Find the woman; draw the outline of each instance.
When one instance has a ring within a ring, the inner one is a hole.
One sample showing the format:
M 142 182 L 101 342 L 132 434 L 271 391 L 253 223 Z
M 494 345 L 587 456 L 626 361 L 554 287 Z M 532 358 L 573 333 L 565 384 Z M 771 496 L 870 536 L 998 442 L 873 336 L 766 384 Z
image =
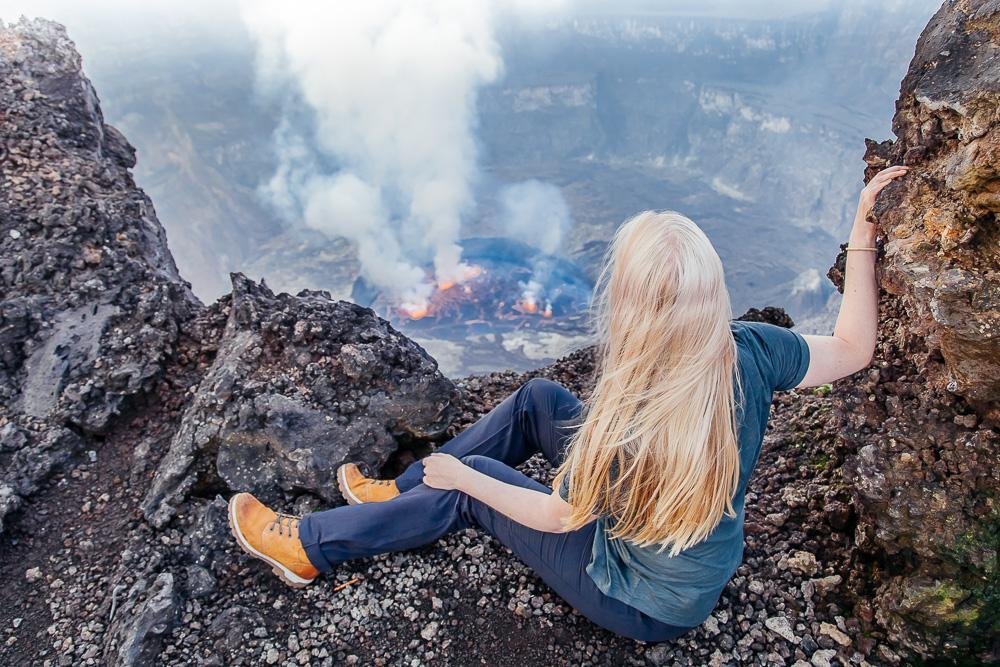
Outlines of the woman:
M 285 582 L 300 587 L 343 561 L 426 545 L 448 533 L 472 526 L 486 530 L 526 562 L 546 583 L 584 616 L 616 633 L 642 641 L 669 641 L 705 621 L 742 558 L 745 490 L 762 444 L 773 392 L 831 382 L 861 370 L 871 362 L 876 338 L 875 229 L 866 219 L 879 191 L 908 168 L 892 167 L 877 174 L 863 190 L 849 241 L 843 301 L 833 336 L 803 335 L 774 325 L 733 321 L 721 263 L 706 235 L 692 222 L 679 214 L 644 212 L 621 226 L 614 238 L 596 292 L 602 364 L 593 394 L 584 405 L 559 384 L 532 379 L 467 430 L 390 482 L 365 478 L 352 463 L 341 467 L 337 476 L 348 505 L 300 518 L 271 511 L 249 494 L 239 493 L 230 500 L 230 525 L 241 548 L 270 564 Z M 512 468 L 539 451 L 558 469 L 552 490 Z

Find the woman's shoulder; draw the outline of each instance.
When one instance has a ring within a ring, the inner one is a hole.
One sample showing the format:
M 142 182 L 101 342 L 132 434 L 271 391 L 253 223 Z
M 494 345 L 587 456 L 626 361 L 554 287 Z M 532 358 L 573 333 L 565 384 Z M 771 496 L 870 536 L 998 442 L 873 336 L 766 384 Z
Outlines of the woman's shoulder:
M 787 390 L 798 384 L 807 371 L 810 359 L 808 345 L 803 335 L 789 328 L 766 322 L 731 320 L 730 326 L 736 340 L 740 357 L 752 357 L 763 378 L 770 390 Z

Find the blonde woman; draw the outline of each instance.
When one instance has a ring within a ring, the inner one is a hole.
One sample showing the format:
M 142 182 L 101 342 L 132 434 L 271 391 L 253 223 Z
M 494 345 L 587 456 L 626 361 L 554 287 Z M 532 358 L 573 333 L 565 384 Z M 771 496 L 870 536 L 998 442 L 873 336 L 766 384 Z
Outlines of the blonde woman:
M 229 501 L 233 534 L 244 551 L 269 563 L 284 582 L 301 587 L 344 561 L 426 545 L 451 532 L 475 526 L 490 533 L 536 571 L 546 583 L 584 616 L 615 633 L 644 641 L 669 641 L 705 621 L 743 557 L 744 493 L 762 443 L 773 392 L 831 382 L 868 366 L 876 340 L 875 230 L 865 219 L 880 189 L 908 169 L 893 166 L 877 174 L 863 191 L 849 242 L 843 301 L 833 336 L 804 335 L 774 325 L 733 321 L 721 261 L 705 234 L 690 220 L 676 213 L 644 212 L 616 231 L 596 293 L 600 341 L 600 375 L 586 405 L 557 383 L 539 379 L 528 382 L 475 424 L 392 481 L 367 479 L 350 463 L 338 470 L 339 485 L 349 505 L 299 518 L 272 511 L 244 492 Z M 540 451 L 558 470 L 552 490 L 512 468 Z

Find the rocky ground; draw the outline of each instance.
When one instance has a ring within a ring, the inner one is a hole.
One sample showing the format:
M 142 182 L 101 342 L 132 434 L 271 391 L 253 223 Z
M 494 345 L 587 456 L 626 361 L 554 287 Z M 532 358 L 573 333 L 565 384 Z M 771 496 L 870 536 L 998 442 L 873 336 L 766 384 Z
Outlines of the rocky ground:
M 28 500 L 2 546 L 0 625 L 6 635 L 0 653 L 4 664 L 104 664 L 129 657 L 118 645 L 104 653 L 112 637 L 142 640 L 127 647 L 139 661 L 154 664 L 612 664 L 854 664 L 895 662 L 891 649 L 862 634 L 842 595 L 850 565 L 850 510 L 840 486 L 838 463 L 842 458 L 825 423 L 832 402 L 825 390 L 805 390 L 779 395 L 748 501 L 746 558 L 709 622 L 675 643 L 649 645 L 614 637 L 573 612 L 507 550 L 484 534 L 466 530 L 423 550 L 355 563 L 303 591 L 290 590 L 234 546 L 225 527 L 224 500 L 210 494 L 193 497 L 166 531 L 152 529 L 136 510 L 184 409 L 154 396 L 109 437 L 98 455 L 85 452 L 70 474 L 53 480 Z M 459 380 L 457 431 L 473 421 L 532 376 L 550 377 L 585 396 L 593 368 L 592 351 L 586 349 L 534 374 L 501 373 Z M 135 583 L 145 581 L 171 613 L 158 615 L 147 606 L 137 614 L 144 622 L 122 629 L 118 619 L 131 618 L 147 590 L 130 600 Z M 179 363 L 168 370 L 165 387 L 195 377 L 196 369 Z M 527 473 L 547 481 L 548 465 L 540 458 L 525 465 Z M 156 588 L 153 575 L 166 570 L 172 574 Z M 298 504 L 288 495 L 286 509 L 309 509 Z M 177 623 L 167 623 L 176 606 Z

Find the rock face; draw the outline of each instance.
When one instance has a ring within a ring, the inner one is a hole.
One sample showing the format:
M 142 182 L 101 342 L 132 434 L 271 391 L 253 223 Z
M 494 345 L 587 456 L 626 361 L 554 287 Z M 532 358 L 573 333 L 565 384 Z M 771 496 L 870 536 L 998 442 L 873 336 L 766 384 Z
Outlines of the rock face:
M 454 385 L 441 374 L 426 352 L 368 309 L 347 302 L 331 300 L 326 293 L 305 291 L 296 296 L 272 294 L 263 283 L 257 285 L 240 274 L 234 274 L 229 317 L 214 364 L 204 377 L 159 469 L 143 508 L 153 525 L 162 526 L 171 518 L 172 508 L 193 486 L 206 484 L 216 474 L 229 489 L 250 490 L 266 498 L 278 491 L 308 491 L 329 502 L 340 498 L 335 479 L 336 466 L 345 461 L 364 462 L 377 471 L 403 443 L 441 438 L 453 418 Z
M 315 292 L 277 295 L 241 275 L 233 275 L 234 292 L 208 308 L 197 300 L 179 274 L 150 201 L 131 179 L 135 151 L 118 131 L 104 123 L 94 88 L 81 71 L 80 58 L 62 26 L 42 20 L 0 26 L 0 525 L 62 467 L 62 482 L 91 474 L 79 469 L 120 451 L 134 423 L 152 434 L 126 454 L 134 460 L 118 463 L 114 487 L 126 477 L 146 490 L 142 507 L 151 526 L 123 528 L 132 559 L 150 539 L 142 531 L 164 530 L 190 492 L 206 495 L 249 489 L 273 500 L 297 498 L 301 505 L 339 499 L 333 473 L 343 460 L 361 461 L 376 470 L 401 449 L 442 438 L 454 417 L 456 389 L 425 351 L 367 309 Z M 103 655 L 108 664 L 157 664 L 164 640 L 181 614 L 182 601 L 212 594 L 226 532 L 217 504 L 198 497 L 186 509 L 207 519 L 185 536 L 185 554 L 166 565 L 161 556 L 126 564 L 126 554 L 108 553 L 101 560 L 118 565 L 108 584 L 110 627 L 100 621 L 86 629 L 88 640 L 103 632 Z M 90 548 L 135 507 L 126 507 L 96 532 L 88 524 L 95 506 L 106 506 L 110 493 L 85 502 L 65 499 L 93 539 L 81 540 Z M 225 621 L 212 631 L 239 644 L 239 623 Z M 168 440 L 169 448 L 149 461 L 150 446 Z M 94 643 L 84 657 L 97 656 Z
M 160 376 L 182 325 L 200 305 L 179 275 L 150 201 L 133 183 L 128 169 L 135 165 L 134 151 L 118 131 L 104 123 L 94 89 L 82 73 L 80 58 L 61 26 L 39 21 L 18 23 L 0 32 L 0 450 L 9 454 L 0 473 L 0 521 L 54 469 L 76 453 L 88 435 L 101 435 L 132 398 L 147 392 Z
M 910 175 L 886 189 L 873 212 L 885 241 L 879 265 L 881 293 L 879 346 L 874 364 L 854 383 L 837 383 L 843 439 L 857 452 L 844 467 L 859 515 L 855 540 L 872 557 L 859 605 L 862 616 L 884 627 L 895 641 L 921 655 L 956 653 L 985 657 L 1000 648 L 1000 600 L 997 590 L 1000 521 L 1000 293 L 1000 3 L 996 0 L 946 2 L 926 27 L 902 86 L 893 125 L 896 141 L 868 142 L 866 177 L 889 164 L 910 164 Z M 835 266 L 830 276 L 839 280 L 841 270 Z

